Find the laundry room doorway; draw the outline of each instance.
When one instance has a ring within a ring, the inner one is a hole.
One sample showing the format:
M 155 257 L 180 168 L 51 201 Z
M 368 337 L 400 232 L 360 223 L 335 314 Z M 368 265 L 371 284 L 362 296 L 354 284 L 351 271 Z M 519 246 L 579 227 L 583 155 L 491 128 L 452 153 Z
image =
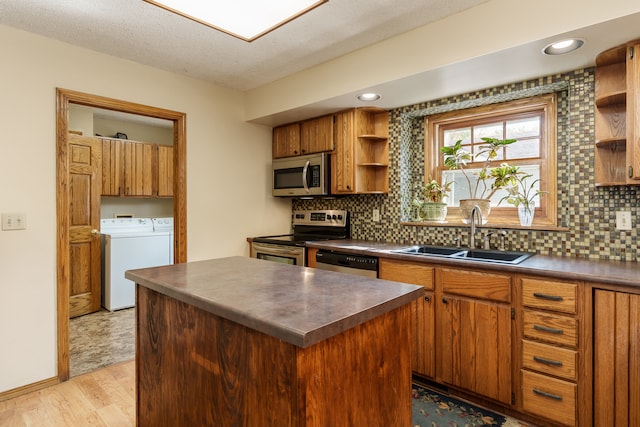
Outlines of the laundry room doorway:
M 84 187 L 72 184 L 74 178 L 69 160 L 70 142 L 77 131 L 69 128 L 69 111 L 74 107 L 81 106 L 169 121 L 173 124 L 173 139 L 171 147 L 163 151 L 170 154 L 171 164 L 165 165 L 173 178 L 171 186 L 173 200 L 174 240 L 173 244 L 174 262 L 185 262 L 187 257 L 186 252 L 186 114 L 179 112 L 58 88 L 57 93 L 57 127 L 56 144 L 57 166 L 57 234 L 59 238 L 57 244 L 57 299 L 58 377 L 59 381 L 67 381 L 70 375 L 69 358 L 69 328 L 71 313 L 71 295 L 78 290 L 72 288 L 72 282 L 81 281 L 84 287 L 90 286 L 86 272 L 78 270 L 82 263 L 77 263 L 71 258 L 79 256 L 77 249 L 72 255 L 73 242 L 84 241 L 91 243 L 100 240 L 99 229 L 93 226 L 83 226 L 76 230 L 73 227 L 74 192 Z M 95 251 L 95 243 L 92 255 L 85 253 L 86 263 L 90 258 L 95 265 L 96 256 L 100 257 L 100 250 Z M 102 162 L 102 153 L 96 153 L 99 157 L 98 162 Z M 103 181 L 101 172 L 98 177 Z

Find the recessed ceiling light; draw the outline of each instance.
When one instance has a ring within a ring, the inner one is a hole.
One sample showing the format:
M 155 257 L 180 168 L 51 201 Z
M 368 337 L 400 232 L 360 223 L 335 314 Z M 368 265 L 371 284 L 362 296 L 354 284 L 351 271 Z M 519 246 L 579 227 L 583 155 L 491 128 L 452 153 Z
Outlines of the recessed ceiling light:
M 205 1 L 201 0 L 143 0 L 149 3 L 249 42 L 253 41 L 313 9 L 329 1 L 330 0 L 292 0 L 271 2 L 262 0 Z
M 543 53 L 547 55 L 558 55 L 568 53 L 578 49 L 584 44 L 584 40 L 580 39 L 566 39 L 558 42 L 554 42 L 548 45 L 543 49 Z
M 363 93 L 357 96 L 357 98 L 361 101 L 368 102 L 375 101 L 381 98 L 381 95 L 376 93 Z

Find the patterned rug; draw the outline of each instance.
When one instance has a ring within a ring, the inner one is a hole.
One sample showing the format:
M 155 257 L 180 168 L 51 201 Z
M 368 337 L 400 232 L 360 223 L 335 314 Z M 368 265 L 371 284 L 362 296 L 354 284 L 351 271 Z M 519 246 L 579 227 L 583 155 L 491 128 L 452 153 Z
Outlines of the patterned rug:
M 439 393 L 416 384 L 413 384 L 412 391 L 412 425 L 415 427 L 463 427 L 486 426 L 517 427 L 522 425 L 514 419 L 471 405 L 468 403 Z

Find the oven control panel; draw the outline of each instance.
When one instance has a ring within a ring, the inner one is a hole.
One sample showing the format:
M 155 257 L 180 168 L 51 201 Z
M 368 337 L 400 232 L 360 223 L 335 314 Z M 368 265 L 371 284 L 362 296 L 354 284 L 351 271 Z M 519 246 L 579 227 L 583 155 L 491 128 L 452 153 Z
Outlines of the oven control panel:
M 293 225 L 305 225 L 326 226 L 345 227 L 348 222 L 348 214 L 346 210 L 306 210 L 302 211 L 294 211 L 293 216 Z

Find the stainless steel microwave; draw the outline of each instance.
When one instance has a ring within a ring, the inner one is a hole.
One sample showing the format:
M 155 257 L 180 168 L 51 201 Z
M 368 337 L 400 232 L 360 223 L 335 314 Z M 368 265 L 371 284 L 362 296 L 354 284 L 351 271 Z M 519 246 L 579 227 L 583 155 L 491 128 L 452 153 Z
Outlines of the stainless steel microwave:
M 328 153 L 319 153 L 307 155 L 276 159 L 273 160 L 273 196 L 288 197 L 301 197 L 310 196 L 329 195 L 330 189 L 330 158 Z

